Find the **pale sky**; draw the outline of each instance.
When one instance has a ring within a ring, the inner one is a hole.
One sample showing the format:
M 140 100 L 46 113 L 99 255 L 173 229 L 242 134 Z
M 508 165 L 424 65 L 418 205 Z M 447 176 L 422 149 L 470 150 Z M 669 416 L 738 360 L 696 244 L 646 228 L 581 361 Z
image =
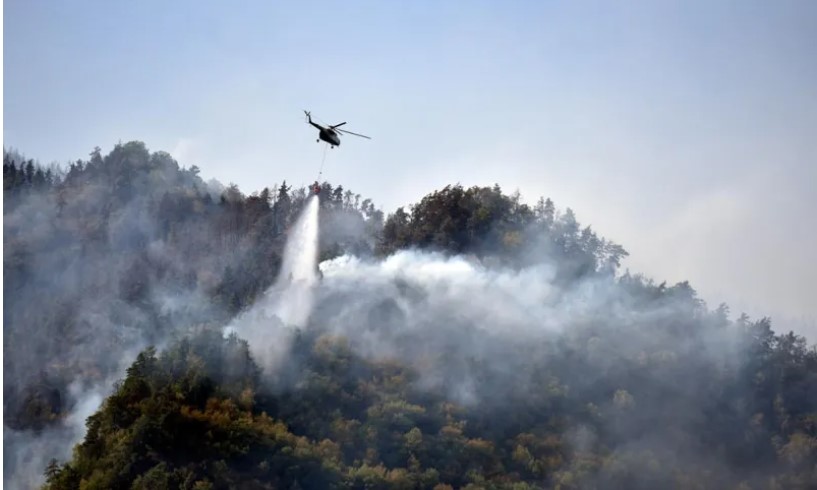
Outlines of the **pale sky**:
M 669 284 L 688 279 L 711 308 L 726 300 L 734 314 L 771 315 L 777 331 L 791 327 L 817 340 L 817 139 L 817 1 L 760 1 L 405 1 L 285 2 L 4 0 L 4 143 L 44 163 L 85 158 L 95 145 L 108 152 L 117 141 L 142 140 L 152 151 L 167 150 L 184 166 L 199 165 L 203 178 L 236 183 L 246 194 L 283 181 L 303 186 L 317 178 L 323 149 L 301 111 L 306 108 L 326 123 L 348 122 L 347 129 L 372 136 L 372 141 L 346 136 L 341 147 L 328 152 L 323 177 L 372 199 L 387 213 L 449 183 L 499 185 L 533 203 L 539 196 L 552 197 L 559 208 L 572 207 L 579 219 L 632 253 L 623 266 Z

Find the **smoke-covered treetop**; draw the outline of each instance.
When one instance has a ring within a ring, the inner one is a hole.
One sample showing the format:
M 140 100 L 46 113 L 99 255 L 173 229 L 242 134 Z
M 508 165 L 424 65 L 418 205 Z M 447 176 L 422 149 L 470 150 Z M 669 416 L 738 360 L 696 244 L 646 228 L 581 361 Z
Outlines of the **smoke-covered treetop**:
M 582 229 L 570 207 L 561 214 L 550 199 L 540 198 L 534 207 L 522 203 L 518 192 L 511 195 L 504 194 L 499 186 L 465 188 L 458 185 L 445 187 L 426 196 L 407 213 L 402 207 L 389 216 L 382 231 L 382 240 L 377 252 L 386 255 L 401 249 L 416 247 L 428 250 L 437 250 L 457 254 L 474 254 L 484 259 L 496 259 L 499 264 L 520 266 L 531 265 L 545 257 L 559 265 L 561 272 L 572 280 L 589 273 L 603 270 L 612 272 L 619 267 L 621 259 L 628 255 L 624 248 L 597 235 L 588 225 Z
M 498 187 L 448 186 L 386 216 L 369 201 L 337 184 L 323 183 L 319 215 L 321 275 L 303 325 L 289 325 L 268 311 L 293 285 L 284 278 L 277 282 L 285 245 L 310 195 L 283 183 L 247 196 L 234 187 L 203 182 L 195 168 L 181 169 L 166 153 L 149 153 L 141 143 L 129 143 L 50 175 L 9 156 L 4 163 L 5 368 L 6 484 L 54 488 L 473 488 L 729 488 L 740 489 L 815 488 L 817 477 L 817 351 L 794 333 L 774 333 L 770 319 L 731 318 L 725 304 L 711 311 L 686 281 L 671 286 L 617 270 L 626 251 L 543 198 L 531 207 Z M 110 394 L 100 406 L 89 401 L 100 393 Z

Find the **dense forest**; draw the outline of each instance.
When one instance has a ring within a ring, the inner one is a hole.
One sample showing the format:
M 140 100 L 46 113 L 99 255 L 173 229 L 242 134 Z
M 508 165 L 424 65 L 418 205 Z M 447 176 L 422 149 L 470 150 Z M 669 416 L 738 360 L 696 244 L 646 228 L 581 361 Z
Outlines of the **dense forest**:
M 271 329 L 267 341 L 284 353 L 283 361 L 271 366 L 257 344 L 223 328 L 261 302 L 276 280 L 289 231 L 309 197 L 307 191 L 280 184 L 248 196 L 235 187 L 202 180 L 197 168 L 183 169 L 168 155 L 132 141 L 61 169 L 46 169 L 13 153 L 4 154 L 4 481 L 12 486 L 39 485 L 49 489 L 168 488 L 338 488 L 521 489 L 663 488 L 804 489 L 817 487 L 817 350 L 795 333 L 774 333 L 770 319 L 731 318 L 726 304 L 711 310 L 687 282 L 669 286 L 619 269 L 626 249 L 580 225 L 574 213 L 544 198 L 531 205 L 498 187 L 448 186 L 386 216 L 369 200 L 326 181 L 320 194 L 320 281 L 313 310 L 305 326 Z

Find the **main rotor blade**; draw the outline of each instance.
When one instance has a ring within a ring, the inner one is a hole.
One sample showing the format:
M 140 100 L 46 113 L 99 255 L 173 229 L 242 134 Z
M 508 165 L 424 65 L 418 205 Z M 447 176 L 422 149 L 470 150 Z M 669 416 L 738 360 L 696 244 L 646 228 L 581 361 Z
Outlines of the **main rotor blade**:
M 333 128 L 333 129 L 343 125 L 347 123 L 345 122 L 343 122 L 336 125 L 330 127 Z
M 349 131 L 345 130 L 338 129 L 336 130 L 345 133 L 354 135 L 368 139 L 372 139 L 368 136 L 367 136 Z

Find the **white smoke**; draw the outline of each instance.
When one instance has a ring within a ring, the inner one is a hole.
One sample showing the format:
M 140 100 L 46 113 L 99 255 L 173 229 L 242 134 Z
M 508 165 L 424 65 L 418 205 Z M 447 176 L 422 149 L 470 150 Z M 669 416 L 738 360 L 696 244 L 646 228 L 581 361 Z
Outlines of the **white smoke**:
M 546 264 L 520 270 L 492 270 L 484 267 L 478 262 L 461 257 L 446 257 L 440 254 L 401 251 L 380 262 L 365 262 L 355 257 L 343 256 L 320 265 L 325 277 L 321 290 L 325 293 L 356 293 L 365 298 L 395 298 L 407 316 L 408 324 L 415 326 L 436 324 L 447 317 L 493 330 L 517 333 L 538 318 L 547 321 L 539 326 L 545 330 L 558 327 L 540 312 L 559 291 L 550 284 L 556 269 Z M 422 308 L 414 308 L 409 299 L 399 292 L 406 287 L 423 292 Z M 353 314 L 354 310 L 351 303 L 334 318 L 333 324 L 342 327 L 353 322 L 346 322 L 347 315 Z M 364 305 L 360 300 L 357 305 Z
M 410 250 L 401 251 L 382 260 L 367 260 L 347 255 L 320 263 L 323 279 L 315 291 L 317 295 L 309 326 L 317 332 L 343 337 L 358 354 L 372 360 L 398 359 L 418 372 L 418 388 L 446 391 L 453 400 L 470 405 L 486 401 L 482 397 L 512 391 L 522 397 L 527 389 L 536 389 L 536 371 L 561 342 L 575 343 L 578 348 L 587 349 L 597 370 L 583 375 L 602 376 L 606 369 L 624 359 L 637 359 L 658 344 L 672 349 L 676 356 L 692 355 L 728 361 L 734 360 L 737 348 L 733 329 L 718 330 L 685 344 L 664 337 L 650 326 L 688 321 L 693 317 L 686 313 L 686 303 L 669 299 L 642 304 L 610 275 L 597 275 L 578 280 L 568 286 L 556 281 L 556 264 L 545 257 L 536 265 L 519 269 L 486 266 L 476 259 Z M 485 381 L 486 374 L 493 380 L 490 384 Z M 564 373 L 568 378 L 579 374 Z
M 515 383 L 525 383 L 523 373 L 515 370 L 513 361 L 505 358 L 505 350 L 520 340 L 551 337 L 563 329 L 578 300 L 565 301 L 561 290 L 552 284 L 556 268 L 547 262 L 520 270 L 487 268 L 475 259 L 416 251 L 401 251 L 381 261 L 368 261 L 349 256 L 343 256 L 320 264 L 324 279 L 318 289 L 319 299 L 313 322 L 315 327 L 346 338 L 357 353 L 372 360 L 399 359 L 416 369 L 421 376 L 417 386 L 424 389 L 444 389 L 452 399 L 470 406 L 480 401 L 477 392 L 481 382 L 468 366 L 472 360 L 488 361 Z

